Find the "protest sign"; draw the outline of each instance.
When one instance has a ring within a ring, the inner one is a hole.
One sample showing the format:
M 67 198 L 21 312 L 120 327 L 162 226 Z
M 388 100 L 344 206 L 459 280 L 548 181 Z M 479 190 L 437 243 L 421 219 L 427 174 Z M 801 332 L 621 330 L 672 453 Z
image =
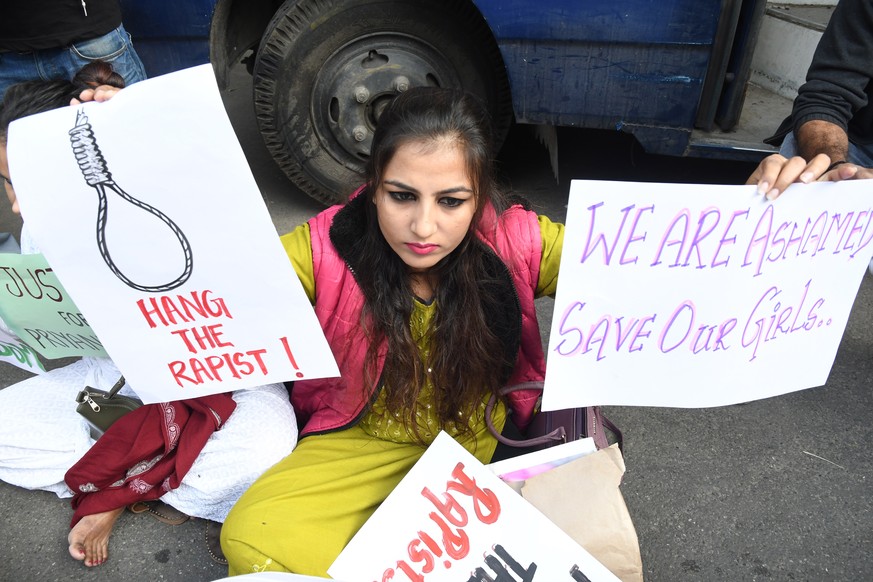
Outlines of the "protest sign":
M 586 437 L 528 453 L 522 454 L 486 465 L 490 471 L 512 486 L 514 490 L 520 491 L 520 485 L 516 488 L 515 483 L 523 484 L 526 480 L 574 460 L 598 451 L 592 437 Z
M 24 370 L 36 373 L 41 373 L 45 371 L 44 367 L 33 350 L 16 336 L 11 334 L 0 326 L 0 361 L 9 363 Z
M 772 203 L 756 193 L 754 186 L 716 186 L 578 181 L 572 182 L 560 274 L 550 338 L 543 408 L 549 410 L 599 404 L 692 407 L 718 406 L 767 397 L 825 384 L 856 294 L 873 250 L 873 192 L 865 181 L 795 185 Z
M 338 369 L 308 299 L 284 251 L 224 109 L 211 66 L 205 65 L 136 83 L 104 103 L 92 103 L 62 108 L 12 122 L 9 133 L 8 155 L 23 218 L 46 258 L 133 389 L 146 403 L 196 397 L 280 381 L 335 376 Z
M 71 299 L 42 255 L 0 254 L 0 315 L 11 331 L 38 353 L 49 359 L 79 356 L 106 356 L 105 350 L 83 315 Z
M 442 431 L 420 459 L 353 538 L 327 572 L 333 577 L 352 582 L 394 581 L 429 582 L 484 582 L 490 580 L 530 582 L 616 581 L 614 575 L 447 434 Z

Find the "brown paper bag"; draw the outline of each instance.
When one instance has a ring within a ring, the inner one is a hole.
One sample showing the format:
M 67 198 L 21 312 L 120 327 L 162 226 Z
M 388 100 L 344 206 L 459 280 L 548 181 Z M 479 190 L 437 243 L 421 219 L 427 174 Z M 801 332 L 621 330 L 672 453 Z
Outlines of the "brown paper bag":
M 528 479 L 521 488 L 521 495 L 543 513 L 613 573 L 624 582 L 643 582 L 643 573 L 638 538 L 619 486 L 625 470 L 624 460 L 616 444 Z

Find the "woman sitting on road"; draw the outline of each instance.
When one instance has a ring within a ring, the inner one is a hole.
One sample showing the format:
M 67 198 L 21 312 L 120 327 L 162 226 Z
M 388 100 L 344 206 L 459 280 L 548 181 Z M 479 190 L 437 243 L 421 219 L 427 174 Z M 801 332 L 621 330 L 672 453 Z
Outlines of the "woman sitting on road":
M 518 204 L 505 205 L 493 181 L 491 132 L 486 112 L 472 96 L 449 89 L 414 88 L 398 96 L 383 112 L 375 134 L 364 185 L 346 205 L 329 208 L 281 239 L 314 307 L 341 370 L 342 378 L 296 381 L 291 394 L 303 436 L 296 450 L 258 479 L 233 508 L 222 530 L 222 544 L 232 575 L 267 569 L 323 576 L 337 555 L 419 458 L 441 429 L 450 433 L 484 464 L 491 461 L 498 442 L 485 426 L 484 411 L 489 397 L 505 385 L 544 379 L 545 363 L 533 299 L 555 293 L 564 228 Z M 540 391 L 528 390 L 503 399 L 494 416 L 494 425 L 503 430 L 510 409 L 513 423 L 523 429 L 530 421 Z

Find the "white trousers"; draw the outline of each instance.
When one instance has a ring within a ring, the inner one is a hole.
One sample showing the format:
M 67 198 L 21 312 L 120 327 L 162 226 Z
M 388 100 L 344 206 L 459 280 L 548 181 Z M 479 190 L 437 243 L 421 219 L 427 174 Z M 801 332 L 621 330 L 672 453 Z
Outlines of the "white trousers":
M 86 385 L 107 391 L 121 375 L 112 361 L 104 358 L 84 358 L 74 363 L 28 379 L 0 390 L 0 480 L 25 488 L 52 491 L 62 498 L 73 496 L 63 481 L 65 472 L 93 445 L 88 425 L 76 411 L 75 395 Z M 297 443 L 297 424 L 286 390 L 280 383 L 232 393 L 237 406 L 223 427 L 211 435 L 200 454 L 178 488 L 160 497 L 163 501 L 189 515 L 222 522 L 238 498 L 264 471 L 289 454 Z M 121 394 L 136 396 L 125 387 Z

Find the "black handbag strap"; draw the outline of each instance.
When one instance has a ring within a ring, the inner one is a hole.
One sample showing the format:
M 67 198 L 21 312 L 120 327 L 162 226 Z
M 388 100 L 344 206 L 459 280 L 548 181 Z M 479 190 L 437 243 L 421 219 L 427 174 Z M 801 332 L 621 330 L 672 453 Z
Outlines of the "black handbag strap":
M 123 374 L 116 383 L 112 387 L 104 398 L 107 399 L 113 398 L 120 390 L 125 384 L 125 379 Z
M 125 379 L 123 374 L 116 383 L 112 386 L 108 392 L 104 393 L 100 391 L 91 392 L 96 389 L 89 386 L 79 392 L 76 398 L 76 402 L 80 403 L 84 402 L 90 398 L 99 396 L 102 400 L 107 400 L 115 397 L 120 390 L 125 384 Z

